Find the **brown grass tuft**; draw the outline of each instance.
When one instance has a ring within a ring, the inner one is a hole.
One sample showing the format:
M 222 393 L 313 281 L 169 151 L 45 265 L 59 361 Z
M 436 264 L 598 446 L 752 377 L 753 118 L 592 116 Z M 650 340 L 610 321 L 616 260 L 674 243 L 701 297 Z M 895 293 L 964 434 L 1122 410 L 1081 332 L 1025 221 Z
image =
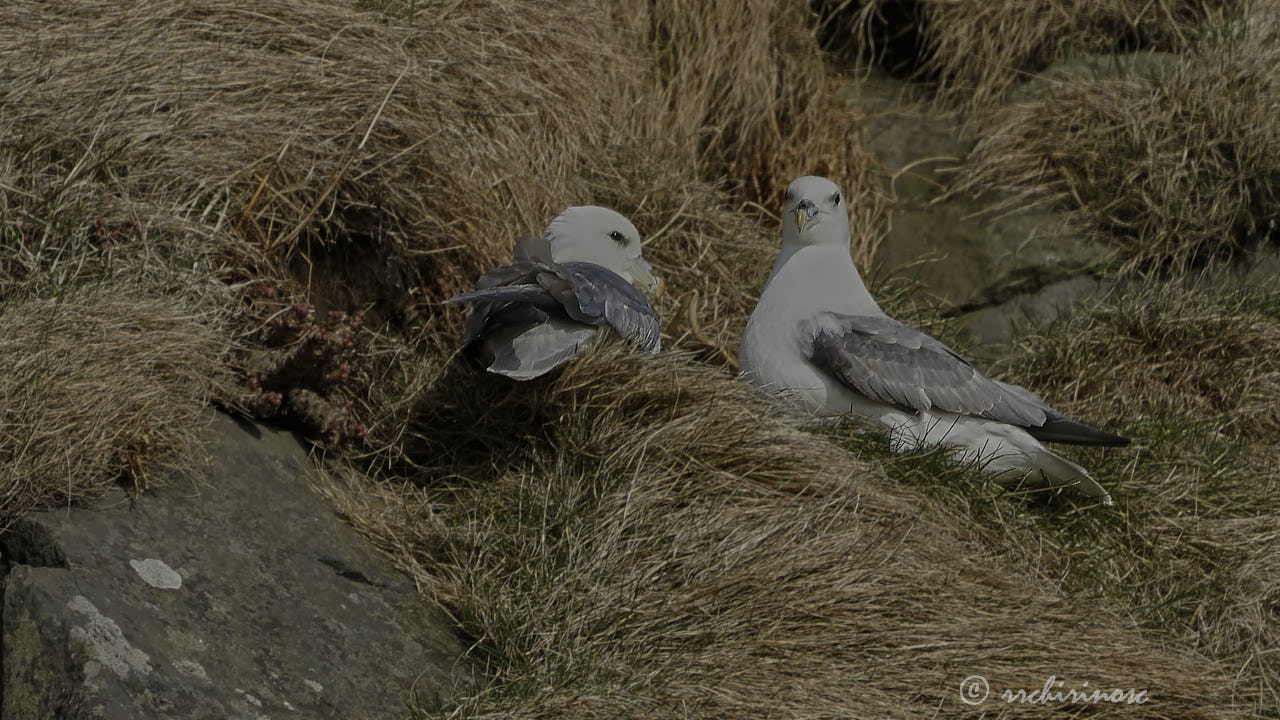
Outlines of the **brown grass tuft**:
M 6 369 L 0 376 L 0 530 L 26 510 L 95 495 L 114 481 L 123 481 L 138 489 L 150 483 L 168 463 L 188 465 L 195 460 L 202 407 L 226 376 L 225 355 L 229 348 L 215 319 L 194 313 L 179 300 L 152 299 L 126 294 L 120 288 L 100 287 L 75 292 L 61 298 L 16 301 L 0 306 L 0 365 Z
M 837 44 L 847 44 L 860 58 L 884 65 L 892 72 L 936 83 L 940 96 L 950 103 L 978 113 L 992 110 L 1011 88 L 1062 59 L 1073 56 L 1130 51 L 1140 49 L 1177 52 L 1186 48 L 1197 35 L 1200 23 L 1239 3 L 1235 0 L 1043 0 L 870 0 L 863 2 L 825 0 L 824 19 Z
M 1272 2 L 1257 2 L 1246 16 L 1217 27 L 1194 45 L 1187 60 L 1170 59 L 1141 70 L 1141 64 L 1120 62 L 1108 73 L 1048 82 L 1033 99 L 1013 106 L 983 133 L 957 188 L 972 192 L 996 190 L 1008 197 L 1004 209 L 1044 201 L 1068 208 L 1079 226 L 1123 245 L 1129 268 L 1169 265 L 1177 267 L 1212 256 L 1222 256 L 1275 235 L 1274 218 L 1280 210 L 1280 182 L 1275 159 L 1280 156 L 1280 128 L 1274 120 L 1280 89 L 1274 70 L 1280 63 L 1280 29 L 1265 17 L 1280 11 Z
M 1128 610 L 1139 623 L 1168 636 L 1171 641 L 1213 656 L 1233 667 L 1235 697 L 1263 714 L 1280 700 L 1280 666 L 1273 649 L 1280 645 L 1280 622 L 1273 611 L 1280 597 L 1276 527 L 1280 526 L 1280 434 L 1280 358 L 1280 296 L 1256 291 L 1190 288 L 1179 282 L 1142 289 L 1057 325 L 1032 340 L 1011 372 L 1031 386 L 1063 388 L 1058 405 L 1068 412 L 1084 410 L 1136 440 L 1137 452 L 1089 453 L 1088 465 L 1109 484 L 1118 502 L 1118 517 L 1063 518 L 1022 541 L 1043 550 L 1036 558 L 1074 594 L 1099 595 Z
M 397 260 L 422 274 L 445 276 L 445 293 L 509 253 L 509 240 L 586 190 L 574 180 L 590 147 L 601 142 L 611 127 L 612 97 L 631 65 L 609 48 L 607 18 L 586 4 L 489 2 L 469 5 L 466 12 L 437 4 L 410 23 L 342 3 L 281 0 L 251 10 L 235 2 L 204 0 L 123 5 L 82 2 L 7 5 L 1 12 L 5 94 L 0 99 L 13 148 L 44 146 L 50 165 L 82 164 L 82 171 L 127 197 L 165 197 L 218 212 L 242 239 L 282 265 L 315 243 L 350 242 L 352 237 L 395 246 Z M 459 236 L 468 239 L 469 253 L 456 252 Z
M 1125 707 L 1140 717 L 1227 717 L 1224 676 L 1214 663 L 1161 649 L 1104 606 L 1059 594 L 1054 585 L 990 550 L 990 540 L 958 523 L 954 513 L 911 490 L 887 486 L 874 468 L 818 437 L 787 428 L 771 405 L 735 379 L 677 356 L 635 357 L 609 347 L 574 361 L 556 381 L 529 385 L 471 382 L 441 374 L 424 397 L 420 485 L 396 488 L 330 481 L 326 490 L 356 524 L 399 557 L 450 609 L 476 641 L 475 650 L 493 684 L 442 717 L 744 717 L 767 709 L 786 717 L 915 717 L 938 710 L 962 713 L 958 683 L 969 674 L 986 674 L 995 688 L 1039 688 L 1049 676 L 1149 689 L 1160 705 Z M 1014 714 L 1019 708 L 998 703 L 993 712 Z
M 665 143 L 673 158 L 696 163 L 705 178 L 727 178 L 745 198 L 773 208 L 789 180 L 804 174 L 823 174 L 848 187 L 850 197 L 872 186 L 866 180 L 867 158 L 851 137 L 856 118 L 842 108 L 839 77 L 830 72 L 813 33 L 816 20 L 808 4 L 799 0 L 689 3 L 667 0 L 654 3 L 620 3 L 617 12 L 624 26 L 636 33 L 642 57 L 649 58 L 648 71 L 641 81 L 635 106 L 637 135 Z
M 128 199 L 166 197 L 205 211 L 282 267 L 301 256 L 311 261 L 294 272 L 307 284 L 324 244 L 388 245 L 402 286 L 422 279 L 435 297 L 454 292 L 494 263 L 508 259 L 514 236 L 536 230 L 567 204 L 590 202 L 603 183 L 626 182 L 638 171 L 622 163 L 660 157 L 685 185 L 696 185 L 700 173 L 716 181 L 729 169 L 769 200 L 794 174 L 819 168 L 855 182 L 863 170 L 858 150 L 847 148 L 837 101 L 800 4 L 786 12 L 761 5 L 744 14 L 730 2 L 650 8 L 640 2 L 621 7 L 615 20 L 592 3 L 492 1 L 462 6 L 385 2 L 379 11 L 358 11 L 345 3 L 275 0 L 267 12 L 220 0 L 116 5 L 87 2 L 6 6 L 0 16 L 8 31 L 0 39 L 0 54 L 8 58 L 0 109 L 14 153 L 38 154 L 51 171 L 70 168 Z M 49 220 L 34 213 L 14 221 L 38 226 Z M 624 191 L 632 206 L 642 206 L 647 196 Z M 718 23 L 733 18 L 733 30 L 722 34 Z

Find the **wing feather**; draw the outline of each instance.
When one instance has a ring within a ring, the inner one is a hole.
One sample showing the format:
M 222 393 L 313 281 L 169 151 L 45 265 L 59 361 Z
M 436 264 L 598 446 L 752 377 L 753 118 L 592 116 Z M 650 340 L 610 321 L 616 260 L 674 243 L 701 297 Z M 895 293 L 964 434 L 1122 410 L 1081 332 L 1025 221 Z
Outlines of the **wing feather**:
M 470 304 L 472 310 L 462 339 L 463 351 L 484 357 L 490 370 L 523 380 L 546 372 L 571 358 L 586 339 L 593 336 L 599 326 L 607 324 L 621 336 L 647 350 L 657 352 L 661 344 L 658 317 L 642 294 L 622 277 L 605 268 L 589 263 L 558 264 L 542 258 L 543 250 L 536 240 L 526 240 L 517 250 L 514 264 L 486 272 L 477 283 L 477 289 L 451 298 L 445 302 Z
M 1070 420 L 1023 387 L 990 379 L 939 340 L 886 316 L 857 316 L 823 313 L 808 329 L 808 359 L 813 365 L 849 388 L 876 401 L 916 411 L 940 410 L 994 420 L 1025 428 L 1033 437 L 1041 440 L 1074 444 L 1119 446 L 1129 444 L 1126 438 Z
M 571 262 L 563 264 L 575 292 L 578 305 L 583 313 L 604 320 L 622 337 L 637 344 L 643 349 L 658 353 L 660 347 L 660 324 L 656 313 L 643 294 L 621 276 L 603 267 L 590 263 Z
M 813 330 L 808 359 L 817 367 L 850 388 L 876 401 L 917 411 L 934 409 L 991 419 L 1025 427 L 1042 425 L 1053 411 L 1032 394 L 1019 388 L 1020 392 L 987 377 L 945 345 L 924 333 L 884 316 L 855 316 L 828 314 Z

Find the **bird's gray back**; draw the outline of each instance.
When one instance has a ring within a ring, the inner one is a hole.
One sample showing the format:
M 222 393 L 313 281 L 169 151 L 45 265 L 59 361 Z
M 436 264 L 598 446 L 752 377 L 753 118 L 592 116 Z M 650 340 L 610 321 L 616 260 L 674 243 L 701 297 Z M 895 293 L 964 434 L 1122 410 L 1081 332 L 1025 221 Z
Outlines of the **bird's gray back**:
M 1027 388 L 990 379 L 939 340 L 886 316 L 853 316 L 828 313 L 811 327 L 807 358 L 816 368 L 838 380 L 841 384 L 873 400 L 918 412 L 934 409 L 987 419 L 1022 427 L 1037 440 L 1086 445 L 1124 446 L 1128 439 L 1075 421 L 1049 406 Z

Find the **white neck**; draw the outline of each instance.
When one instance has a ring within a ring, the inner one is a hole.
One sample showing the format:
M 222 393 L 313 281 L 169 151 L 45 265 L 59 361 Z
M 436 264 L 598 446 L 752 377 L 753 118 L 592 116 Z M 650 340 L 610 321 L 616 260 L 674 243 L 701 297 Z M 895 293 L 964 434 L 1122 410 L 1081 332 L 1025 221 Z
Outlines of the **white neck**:
M 784 242 L 767 281 L 766 286 L 773 281 L 783 266 L 804 246 L 794 243 Z
M 796 243 L 784 243 L 760 301 L 786 308 L 787 314 L 805 316 L 823 310 L 846 314 L 875 315 L 883 314 L 862 281 L 851 259 L 848 248 L 825 245 L 807 245 Z M 784 289 L 788 297 L 780 297 Z

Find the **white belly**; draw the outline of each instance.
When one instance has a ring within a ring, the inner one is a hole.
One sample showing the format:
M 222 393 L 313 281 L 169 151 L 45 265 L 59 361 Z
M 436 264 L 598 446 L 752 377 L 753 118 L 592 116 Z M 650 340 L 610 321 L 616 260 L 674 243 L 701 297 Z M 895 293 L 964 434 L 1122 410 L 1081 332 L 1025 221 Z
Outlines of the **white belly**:
M 1045 450 L 1041 444 L 1020 427 L 976 417 L 935 410 L 913 413 L 895 409 L 879 419 L 889 429 L 891 448 L 896 452 L 907 452 L 941 445 L 955 449 L 956 460 L 979 465 L 984 471 L 998 475 L 1010 473 L 1023 474 L 1038 467 L 1034 459 Z
M 806 360 L 805 348 L 812 339 L 812 320 L 824 311 L 857 314 L 879 312 L 858 279 L 846 248 L 805 247 L 780 260 L 745 328 L 739 359 L 740 370 L 749 381 L 809 412 L 816 414 L 844 414 L 860 407 L 871 413 L 877 404 L 850 392 L 831 377 L 817 370 Z M 812 287 L 840 287 L 842 278 L 852 283 L 847 294 L 831 297 L 810 293 Z

